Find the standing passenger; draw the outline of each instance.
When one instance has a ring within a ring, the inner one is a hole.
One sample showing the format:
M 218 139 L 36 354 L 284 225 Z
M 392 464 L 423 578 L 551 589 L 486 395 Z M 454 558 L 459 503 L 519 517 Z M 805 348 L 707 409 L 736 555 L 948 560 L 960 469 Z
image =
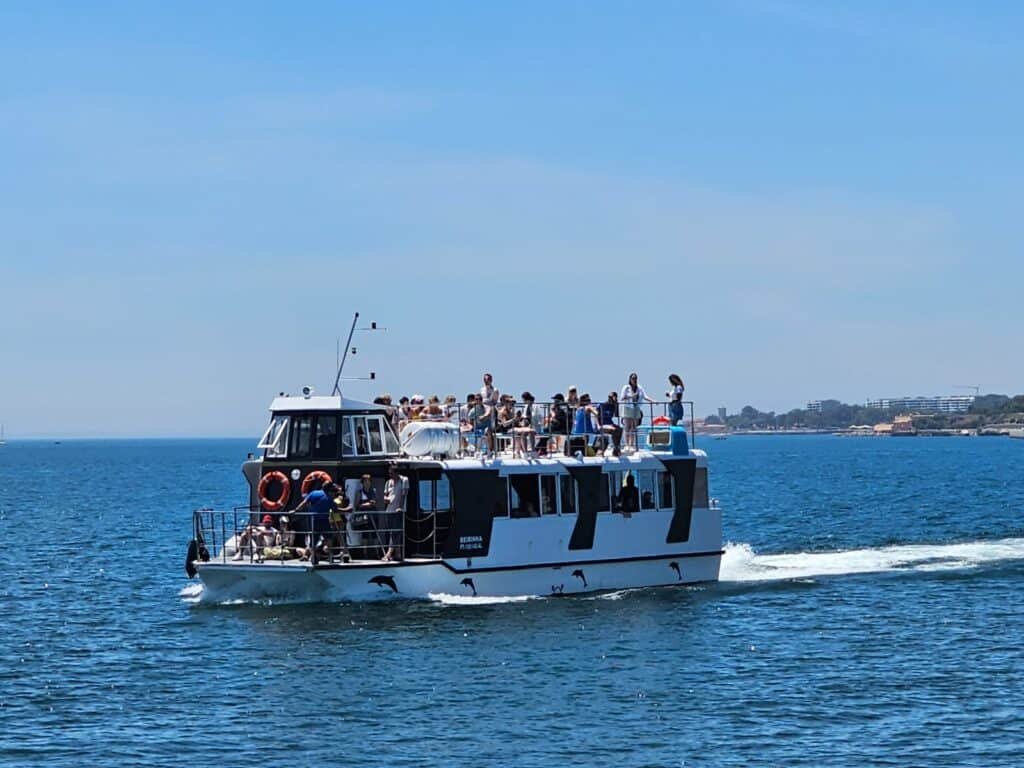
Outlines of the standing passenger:
M 402 542 L 403 520 L 409 484 L 408 478 L 399 474 L 396 467 L 392 465 L 388 470 L 388 480 L 385 486 L 384 498 L 386 505 L 386 511 L 380 518 L 378 526 L 383 532 L 383 537 L 386 548 L 382 559 L 385 561 L 402 560 Z
M 668 378 L 672 389 L 665 395 L 670 398 L 669 409 L 669 415 L 672 426 L 676 426 L 684 418 L 684 410 L 682 402 L 684 390 L 684 385 L 681 378 L 678 374 L 672 373 Z
M 646 393 L 642 386 L 638 384 L 638 375 L 634 372 L 629 375 L 627 384 L 623 387 L 620 397 L 620 405 L 625 437 L 626 448 L 635 451 L 637 447 L 636 440 L 636 432 L 637 426 L 642 418 L 641 401 L 654 402 Z

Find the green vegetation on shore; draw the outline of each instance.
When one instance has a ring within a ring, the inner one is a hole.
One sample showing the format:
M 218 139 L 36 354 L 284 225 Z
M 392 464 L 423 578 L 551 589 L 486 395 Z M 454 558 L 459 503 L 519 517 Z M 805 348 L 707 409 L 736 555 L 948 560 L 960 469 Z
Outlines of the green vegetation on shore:
M 750 405 L 745 406 L 738 414 L 728 415 L 724 424 L 731 429 L 843 429 L 858 425 L 873 425 L 892 421 L 896 416 L 907 415 L 907 411 L 871 408 L 861 405 L 842 403 L 836 400 L 825 400 L 820 411 L 794 409 L 786 413 L 762 412 Z M 994 424 L 1012 423 L 1024 424 L 1024 395 L 1009 396 L 1000 394 L 990 394 L 977 397 L 967 413 L 940 413 L 914 414 L 914 427 L 921 429 L 975 429 Z M 706 424 L 722 424 L 722 420 L 715 414 L 704 419 Z

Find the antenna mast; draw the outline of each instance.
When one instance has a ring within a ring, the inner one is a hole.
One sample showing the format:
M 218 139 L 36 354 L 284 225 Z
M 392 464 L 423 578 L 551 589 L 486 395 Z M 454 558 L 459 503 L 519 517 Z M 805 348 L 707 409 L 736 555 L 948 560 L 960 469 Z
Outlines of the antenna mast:
M 332 391 L 332 395 L 338 395 L 340 392 L 340 382 L 345 362 L 348 355 L 353 334 L 359 317 L 359 313 L 355 312 L 351 327 L 348 336 L 345 347 L 345 351 L 338 366 L 334 386 Z
M 345 363 L 349 354 L 356 354 L 356 349 L 351 346 L 353 335 L 355 330 L 367 331 L 388 330 L 385 328 L 379 328 L 376 322 L 372 322 L 369 327 L 359 328 L 357 329 L 356 325 L 360 316 L 357 311 L 354 315 L 343 353 L 340 356 L 340 362 L 337 362 L 337 370 L 332 395 L 340 395 L 340 384 Z M 371 371 L 369 377 L 357 377 L 353 380 L 375 380 L 375 372 Z M 339 353 L 338 350 L 336 350 L 336 361 Z

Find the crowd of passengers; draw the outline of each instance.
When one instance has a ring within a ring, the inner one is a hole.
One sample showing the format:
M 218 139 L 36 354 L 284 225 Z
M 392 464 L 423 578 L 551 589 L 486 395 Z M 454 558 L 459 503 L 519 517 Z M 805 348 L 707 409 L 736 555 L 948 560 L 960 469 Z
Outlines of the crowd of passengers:
M 325 481 L 319 488 L 310 491 L 290 513 L 276 515 L 264 514 L 260 523 L 247 525 L 238 535 L 233 560 L 252 559 L 258 561 L 295 559 L 313 562 L 350 562 L 355 555 L 359 559 L 402 560 L 402 522 L 410 481 L 393 466 L 388 469 L 388 479 L 384 487 L 383 510 L 379 504 L 372 477 L 368 474 L 361 475 L 357 489 L 351 499 L 344 482 Z
M 588 393 L 579 393 L 577 386 L 570 386 L 565 394 L 559 392 L 552 395 L 550 404 L 540 407 L 530 391 L 523 391 L 518 402 L 513 395 L 499 393 L 491 373 L 483 373 L 483 385 L 478 392 L 469 392 L 461 405 L 451 393 L 442 400 L 436 395 L 401 397 L 396 405 L 388 393 L 374 399 L 374 403 L 385 407 L 396 433 L 413 421 L 446 421 L 459 426 L 463 434 L 463 448 L 468 447 L 470 437 L 475 448 L 494 452 L 499 435 L 509 436 L 516 452 L 534 451 L 540 455 L 553 454 L 563 450 L 568 435 L 601 436 L 593 442 L 598 449 L 607 449 L 609 437 L 613 455 L 635 451 L 637 447 L 637 428 L 643 420 L 643 405 L 656 402 L 647 394 L 634 371 L 620 391 L 610 391 L 603 402 L 594 403 Z M 683 396 L 684 386 L 681 377 L 675 373 L 668 375 L 668 420 L 673 427 L 684 418 Z

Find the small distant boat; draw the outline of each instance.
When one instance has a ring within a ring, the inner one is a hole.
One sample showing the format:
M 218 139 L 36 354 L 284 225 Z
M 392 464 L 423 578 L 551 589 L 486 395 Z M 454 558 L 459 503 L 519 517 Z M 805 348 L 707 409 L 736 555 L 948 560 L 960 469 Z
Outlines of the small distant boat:
M 728 439 L 728 435 L 726 434 L 715 434 L 711 437 L 716 440 L 724 440 Z
M 0 423 L 0 446 L 6 445 L 4 430 L 4 425 Z
M 1015 428 L 1013 429 L 1009 429 L 1007 433 L 1009 437 L 1013 438 L 1024 439 L 1024 428 Z

